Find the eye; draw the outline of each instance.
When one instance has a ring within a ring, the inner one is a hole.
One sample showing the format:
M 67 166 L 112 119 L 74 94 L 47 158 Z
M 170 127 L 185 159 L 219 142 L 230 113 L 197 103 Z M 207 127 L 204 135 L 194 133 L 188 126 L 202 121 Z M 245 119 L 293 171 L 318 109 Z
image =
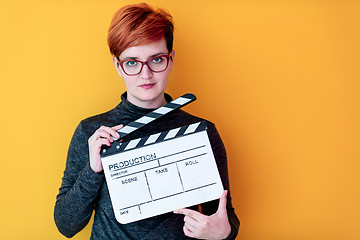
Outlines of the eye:
M 160 62 L 164 61 L 163 57 L 157 57 L 151 60 L 153 61 L 151 62 L 156 63 L 162 63 Z
M 127 67 L 133 67 L 137 65 L 137 62 L 132 60 L 128 60 L 130 61 L 126 61 L 125 64 Z

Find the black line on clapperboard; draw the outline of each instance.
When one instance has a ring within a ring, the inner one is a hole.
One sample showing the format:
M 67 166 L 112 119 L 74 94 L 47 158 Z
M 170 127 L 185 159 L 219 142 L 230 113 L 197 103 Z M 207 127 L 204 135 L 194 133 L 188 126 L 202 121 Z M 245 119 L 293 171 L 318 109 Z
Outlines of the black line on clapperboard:
M 168 163 L 161 166 L 164 166 L 169 165 L 175 163 L 176 163 L 190 159 L 201 156 L 208 154 L 206 152 L 201 154 L 200 154 L 186 158 L 180 160 L 170 163 Z
M 141 203 L 139 203 L 135 205 L 129 206 L 125 208 L 119 209 L 120 211 L 137 206 L 138 206 L 140 210 L 140 206 L 146 204 L 157 201 L 167 198 L 182 194 L 203 188 L 211 186 L 217 184 L 215 181 L 214 183 L 212 183 L 202 186 L 188 190 L 184 192 L 177 193 L 160 198 L 154 200 Z
M 182 153 L 189 151 L 198 149 L 206 146 L 204 145 L 190 149 L 186 150 L 176 153 L 175 153 L 168 155 L 158 158 L 156 159 L 161 159 L 172 156 Z
M 177 170 L 180 180 L 182 187 L 184 193 L 185 190 L 183 184 L 183 183 L 180 172 L 178 168 L 178 164 L 176 161 L 176 166 Z
M 189 192 L 202 188 L 217 184 L 215 181 L 214 183 L 211 183 L 200 187 L 194 188 L 186 191 L 184 192 Z
M 189 192 L 203 188 L 213 185 L 217 184 L 216 183 L 215 181 L 214 183 L 212 183 L 202 186 L 196 188 L 190 189 L 186 191 L 185 190 L 185 194 L 187 192 Z M 178 193 L 170 195 L 160 198 L 154 200 L 152 201 L 156 201 L 161 200 L 166 198 L 175 196 L 180 194 L 184 194 L 182 192 L 180 193 Z M 140 204 L 141 205 L 144 203 Z
M 146 171 L 144 171 L 145 177 L 149 192 L 151 199 L 152 200 L 153 200 L 152 193 L 151 195 L 150 187 L 148 181 L 147 174 L 146 176 Z
M 147 171 L 160 167 L 169 165 L 183 161 L 197 157 L 202 156 L 207 154 L 206 152 L 201 154 L 200 154 L 186 158 L 176 161 L 165 164 L 158 166 L 146 169 L 147 170 L 144 170 L 136 172 L 122 176 L 116 177 L 117 178 L 112 178 L 112 180 L 113 180 L 129 176 L 140 173 L 140 172 Z
M 198 149 L 206 146 L 204 145 L 196 147 L 195 148 L 189 149 L 175 153 L 168 155 L 164 156 L 160 158 L 155 159 L 150 161 L 143 162 L 135 165 L 123 168 L 110 171 L 110 172 L 114 172 L 123 170 L 131 167 L 138 166 L 142 164 L 144 164 L 154 161 L 168 157 L 182 153 Z M 160 164 L 159 165 L 160 167 Z

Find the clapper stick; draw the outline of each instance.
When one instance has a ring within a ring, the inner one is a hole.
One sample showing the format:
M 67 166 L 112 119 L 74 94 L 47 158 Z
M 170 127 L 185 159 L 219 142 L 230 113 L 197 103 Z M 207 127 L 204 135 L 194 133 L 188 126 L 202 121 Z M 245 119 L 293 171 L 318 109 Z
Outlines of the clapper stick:
M 182 96 L 159 108 L 132 122 L 117 131 L 120 136 L 119 140 L 123 138 L 127 135 L 139 129 L 153 121 L 159 118 L 172 111 L 180 108 L 196 100 L 196 96 L 194 94 L 188 93 Z M 114 140 L 118 140 L 119 139 L 113 138 Z

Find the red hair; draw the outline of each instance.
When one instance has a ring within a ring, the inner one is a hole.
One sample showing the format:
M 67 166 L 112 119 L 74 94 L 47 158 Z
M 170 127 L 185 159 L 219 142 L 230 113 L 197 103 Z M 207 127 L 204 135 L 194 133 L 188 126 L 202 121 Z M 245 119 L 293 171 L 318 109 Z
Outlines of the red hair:
M 138 45 L 145 45 L 160 40 L 164 37 L 166 42 L 169 53 L 172 51 L 173 43 L 173 36 L 174 26 L 172 20 L 172 16 L 161 8 L 156 10 L 144 2 L 140 4 L 128 5 L 123 7 L 116 12 L 111 22 L 108 32 L 108 43 L 110 51 L 113 55 L 117 57 L 127 48 Z

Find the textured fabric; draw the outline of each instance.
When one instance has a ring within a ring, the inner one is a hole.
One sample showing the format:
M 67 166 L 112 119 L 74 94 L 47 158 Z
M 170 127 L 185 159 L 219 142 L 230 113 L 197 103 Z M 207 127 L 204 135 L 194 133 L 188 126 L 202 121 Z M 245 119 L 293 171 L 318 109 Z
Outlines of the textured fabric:
M 83 229 L 88 223 L 94 210 L 95 210 L 94 222 L 92 228 L 91 239 L 101 240 L 122 239 L 190 239 L 183 234 L 183 215 L 169 213 L 127 224 L 121 224 L 116 221 L 111 202 L 104 174 L 98 174 L 92 171 L 89 162 L 88 139 L 102 125 L 110 127 L 121 124 L 125 125 L 154 110 L 137 107 L 126 100 L 126 93 L 124 93 L 120 104 L 110 111 L 81 121 L 75 131 L 69 147 L 65 171 L 56 201 L 54 213 L 55 222 L 60 232 L 67 237 L 71 237 Z M 181 110 L 175 110 L 141 129 L 126 136 L 123 141 L 130 140 L 201 121 L 202 119 L 191 115 Z M 224 188 L 229 190 L 229 185 L 226 152 L 221 139 L 213 123 L 206 121 L 208 129 L 208 134 Z M 239 221 L 233 209 L 229 192 L 227 196 L 227 210 L 232 230 L 228 239 L 235 239 L 239 228 Z M 207 215 L 211 215 L 217 211 L 219 200 L 214 200 L 201 205 L 202 212 Z M 168 102 L 172 100 L 166 93 L 165 97 Z M 193 209 L 198 210 L 194 205 Z

